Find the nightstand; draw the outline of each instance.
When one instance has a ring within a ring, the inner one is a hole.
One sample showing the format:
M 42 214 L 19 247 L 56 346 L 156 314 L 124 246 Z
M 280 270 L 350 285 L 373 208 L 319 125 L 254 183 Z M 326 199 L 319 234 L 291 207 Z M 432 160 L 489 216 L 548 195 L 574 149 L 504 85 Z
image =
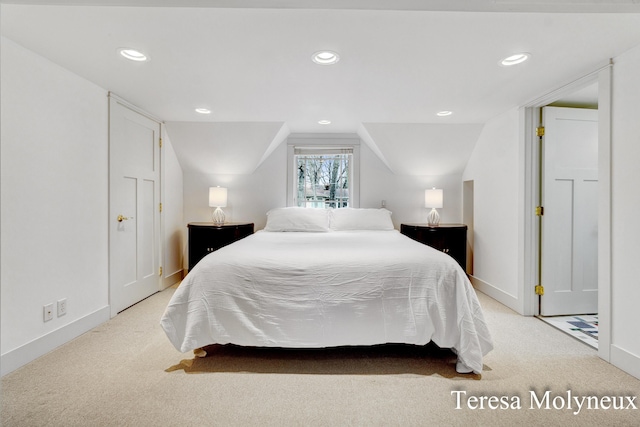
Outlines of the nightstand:
M 426 224 L 401 224 L 401 233 L 417 241 L 430 246 L 448 254 L 454 258 L 460 265 L 466 272 L 467 226 L 462 224 L 441 224 L 438 226 L 430 226 Z
M 227 223 L 220 225 L 216 225 L 210 222 L 194 222 L 188 224 L 188 245 L 189 271 L 206 255 L 247 236 L 254 233 L 254 223 Z

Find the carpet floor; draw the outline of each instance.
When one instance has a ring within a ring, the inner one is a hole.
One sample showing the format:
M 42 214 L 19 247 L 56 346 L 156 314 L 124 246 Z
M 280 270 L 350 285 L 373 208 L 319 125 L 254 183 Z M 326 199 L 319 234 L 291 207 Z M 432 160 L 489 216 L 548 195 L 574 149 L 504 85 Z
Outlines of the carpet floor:
M 596 351 L 532 317 L 520 316 L 487 296 L 478 294 L 494 339 L 495 349 L 485 357 L 483 375 L 462 375 L 455 372 L 455 356 L 449 351 L 432 346 L 418 347 L 393 345 L 312 350 L 261 349 L 230 346 L 211 346 L 208 357 L 198 359 L 192 354 L 181 354 L 173 348 L 159 326 L 159 320 L 174 290 L 169 288 L 141 302 L 102 325 L 2 378 L 1 391 L 1 425 L 6 427 L 39 426 L 426 426 L 639 426 L 640 410 L 628 407 L 626 398 L 639 407 L 640 381 L 600 359 Z M 579 407 L 574 399 L 589 398 L 602 402 L 604 398 L 624 400 L 625 408 Z

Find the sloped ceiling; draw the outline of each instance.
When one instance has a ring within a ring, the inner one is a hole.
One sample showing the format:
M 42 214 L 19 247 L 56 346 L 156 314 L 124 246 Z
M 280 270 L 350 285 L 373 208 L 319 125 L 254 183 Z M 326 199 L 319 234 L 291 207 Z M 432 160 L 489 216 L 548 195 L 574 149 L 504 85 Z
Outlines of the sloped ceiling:
M 16 1 L 0 5 L 2 35 L 110 91 L 165 121 L 182 168 L 210 173 L 251 173 L 289 133 L 358 133 L 395 173 L 410 174 L 457 173 L 471 153 L 478 131 L 486 121 L 607 64 L 609 59 L 640 44 L 640 3 L 634 0 L 613 2 L 593 1 L 448 0 L 444 1 L 400 0 L 299 0 L 205 0 L 56 1 L 67 6 L 36 5 L 49 1 Z M 335 66 L 318 66 L 311 61 L 311 54 L 322 49 L 336 50 L 342 57 Z M 118 47 L 134 47 L 147 53 L 152 59 L 145 63 L 131 63 L 117 55 Z M 532 59 L 519 67 L 500 68 L 498 60 L 521 50 L 532 54 Z M 195 107 L 208 107 L 213 113 L 205 116 L 194 113 Z M 442 118 L 435 115 L 439 110 L 453 110 L 453 115 Z M 320 119 L 332 120 L 330 126 L 317 124 Z M 555 13 L 575 10 L 588 13 Z
M 388 167 L 395 173 L 401 175 L 443 175 L 455 173 L 462 173 L 483 127 L 481 124 L 394 124 L 365 123 L 364 127 L 382 153 Z
M 284 123 L 269 122 L 165 122 L 167 132 L 173 144 L 177 147 L 176 154 L 181 165 L 185 169 L 205 174 L 213 173 L 226 175 L 243 174 L 250 174 L 258 167 L 269 148 L 278 135 Z

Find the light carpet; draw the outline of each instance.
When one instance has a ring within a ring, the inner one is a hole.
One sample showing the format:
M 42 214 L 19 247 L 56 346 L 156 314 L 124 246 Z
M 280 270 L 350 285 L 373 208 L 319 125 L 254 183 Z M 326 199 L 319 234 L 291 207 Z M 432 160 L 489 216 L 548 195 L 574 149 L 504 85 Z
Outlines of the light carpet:
M 638 400 L 640 381 L 598 358 L 596 351 L 531 317 L 523 317 L 484 295 L 479 295 L 496 347 L 485 359 L 483 376 L 456 374 L 454 354 L 434 347 L 384 346 L 314 350 L 285 350 L 216 346 L 209 348 L 211 355 L 202 359 L 175 351 L 159 326 L 159 320 L 174 289 L 167 289 L 132 307 L 101 326 L 2 378 L 2 405 L 1 422 L 3 426 L 419 426 L 425 425 L 504 426 L 637 426 L 640 422 L 640 411 L 631 409 L 567 409 L 568 392 L 574 397 L 617 396 Z M 508 403 L 509 408 L 490 409 L 489 396 Z M 531 407 L 531 392 L 542 401 L 542 407 Z M 544 395 L 548 390 L 549 408 L 545 410 Z M 456 395 L 461 397 L 458 409 Z M 555 410 L 552 401 L 561 407 Z M 477 407 L 482 400 L 484 409 Z

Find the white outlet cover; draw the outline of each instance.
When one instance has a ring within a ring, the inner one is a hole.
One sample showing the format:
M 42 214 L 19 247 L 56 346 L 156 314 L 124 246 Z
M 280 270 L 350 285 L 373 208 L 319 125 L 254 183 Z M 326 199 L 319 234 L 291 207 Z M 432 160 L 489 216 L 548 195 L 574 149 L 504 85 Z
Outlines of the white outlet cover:
M 60 317 L 66 314 L 67 310 L 67 302 L 66 298 L 57 301 L 57 316 Z
M 44 323 L 48 321 L 53 320 L 53 303 L 49 304 L 48 304 L 43 307 L 43 317 Z

